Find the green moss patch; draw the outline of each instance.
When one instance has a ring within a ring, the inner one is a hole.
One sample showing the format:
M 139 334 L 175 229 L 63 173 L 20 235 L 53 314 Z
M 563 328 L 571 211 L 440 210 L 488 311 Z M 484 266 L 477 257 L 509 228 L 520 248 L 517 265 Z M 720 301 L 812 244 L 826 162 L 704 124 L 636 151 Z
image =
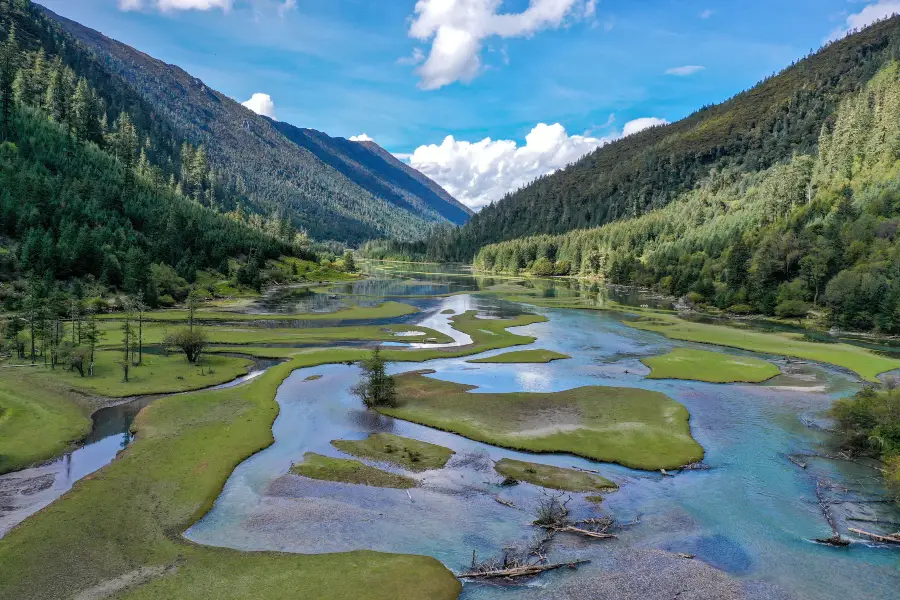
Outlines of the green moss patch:
M 480 363 L 485 364 L 498 363 L 548 363 L 557 360 L 569 359 L 571 356 L 549 350 L 541 349 L 514 351 L 505 353 L 490 357 L 468 360 L 469 363 Z
M 830 344 L 806 341 L 800 334 L 762 332 L 734 327 L 691 322 L 669 315 L 658 314 L 638 321 L 631 321 L 626 324 L 638 329 L 659 333 L 669 338 L 737 348 L 760 353 L 793 357 L 836 365 L 854 372 L 867 381 L 877 382 L 877 375 L 900 367 L 900 360 L 880 355 L 860 347 L 842 343 Z
M 659 392 L 638 389 L 594 386 L 552 393 L 509 393 L 503 394 L 469 393 L 475 387 L 429 378 L 420 373 L 406 373 L 396 377 L 399 406 L 381 410 L 384 414 L 459 434 L 471 439 L 509 448 L 537 452 L 566 452 L 599 461 L 616 463 L 635 468 L 653 470 L 676 467 L 703 459 L 704 449 L 691 437 L 688 412 L 685 407 Z
M 694 380 L 715 383 L 727 383 L 740 382 L 757 383 L 765 381 L 780 374 L 780 369 L 771 363 L 760 359 L 678 347 L 665 355 L 642 359 L 643 363 L 652 370 L 648 378 L 655 379 L 675 379 Z
M 597 475 L 580 471 L 535 463 L 526 462 L 504 458 L 496 463 L 495 470 L 503 476 L 530 483 L 542 487 L 571 492 L 587 492 L 608 491 L 612 489 L 617 489 L 617 485 L 611 481 Z
M 307 451 L 302 462 L 291 467 L 291 472 L 300 475 L 314 479 L 379 487 L 405 489 L 416 487 L 417 483 L 414 479 L 375 468 L 356 460 L 329 457 Z
M 346 453 L 363 458 L 392 463 L 414 472 L 443 468 L 455 452 L 445 447 L 387 433 L 375 433 L 361 441 L 341 440 L 335 440 L 331 442 L 334 447 Z

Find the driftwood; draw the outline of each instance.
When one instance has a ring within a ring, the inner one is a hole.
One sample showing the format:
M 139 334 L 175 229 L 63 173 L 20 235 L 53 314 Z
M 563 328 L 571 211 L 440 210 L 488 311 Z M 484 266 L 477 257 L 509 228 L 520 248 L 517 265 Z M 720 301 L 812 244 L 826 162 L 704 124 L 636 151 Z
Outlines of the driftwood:
M 601 475 L 600 471 L 588 469 L 583 468 L 576 466 L 573 465 L 573 469 L 583 472 L 597 475 Z
M 828 500 L 827 502 L 822 491 L 822 480 L 817 480 L 815 491 L 818 503 L 828 524 L 832 530 L 833 534 L 830 538 L 815 538 L 816 542 L 833 546 L 842 547 L 849 545 L 850 542 L 842 537 L 837 527 L 837 525 L 831 513 Z
M 802 462 L 793 456 L 791 455 L 787 455 L 788 460 L 795 465 L 803 469 L 807 469 L 807 463 L 803 462 Z
M 553 531 L 576 534 L 596 539 L 617 539 L 617 535 L 603 532 L 597 532 L 569 525 L 565 527 L 552 529 L 555 530 Z
M 894 533 L 895 534 L 882 535 L 869 532 L 854 528 L 848 528 L 850 532 L 852 532 L 872 539 L 880 542 L 887 543 L 900 544 L 900 532 Z
M 506 500 L 503 499 L 498 496 L 493 496 L 493 499 L 498 503 L 504 506 L 509 507 L 514 509 L 518 509 L 518 507 L 510 501 Z
M 670 473 L 665 469 L 660 469 L 660 472 L 662 476 L 667 477 L 674 477 L 674 475 Z
M 543 572 L 563 568 L 577 568 L 578 565 L 589 563 L 589 560 L 576 560 L 576 561 L 543 565 L 531 565 L 519 566 L 506 569 L 500 569 L 482 572 L 474 571 L 457 575 L 461 579 L 509 579 L 521 577 L 529 577 L 538 575 Z
M 864 522 L 878 524 L 894 526 L 900 526 L 900 522 L 872 518 L 856 517 L 847 517 L 848 522 L 849 521 Z

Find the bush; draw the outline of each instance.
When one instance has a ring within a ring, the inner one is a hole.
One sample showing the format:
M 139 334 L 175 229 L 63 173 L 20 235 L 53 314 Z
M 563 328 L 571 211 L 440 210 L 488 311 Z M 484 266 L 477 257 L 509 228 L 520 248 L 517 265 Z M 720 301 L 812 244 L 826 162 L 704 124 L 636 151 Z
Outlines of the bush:
M 165 345 L 179 348 L 186 356 L 188 361 L 195 364 L 199 361 L 200 357 L 208 342 L 206 335 L 202 330 L 198 329 L 185 328 L 176 331 L 165 338 Z
M 744 304 L 737 304 L 730 306 L 727 310 L 727 312 L 736 315 L 748 315 L 753 313 L 753 309 L 750 305 Z
M 555 275 L 555 267 L 554 263 L 545 257 L 536 260 L 531 269 L 531 274 L 535 276 L 544 277 Z
M 558 276 L 568 276 L 571 272 L 571 262 L 567 260 L 561 260 L 556 263 L 555 268 L 554 274 Z
M 778 304 L 775 309 L 775 314 L 780 318 L 795 318 L 799 320 L 807 315 L 809 311 L 809 307 L 805 302 L 798 300 L 787 300 Z
M 900 454 L 900 388 L 880 391 L 872 388 L 867 388 L 850 397 L 838 400 L 833 406 L 831 413 L 835 421 L 836 430 L 844 446 L 854 452 L 881 457 Z

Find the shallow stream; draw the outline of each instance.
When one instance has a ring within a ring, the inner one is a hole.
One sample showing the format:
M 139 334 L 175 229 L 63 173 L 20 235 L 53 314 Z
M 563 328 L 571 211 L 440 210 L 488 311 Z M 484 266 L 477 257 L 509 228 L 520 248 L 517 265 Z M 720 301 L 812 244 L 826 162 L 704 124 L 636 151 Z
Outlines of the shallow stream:
M 675 346 L 701 347 L 630 328 L 614 313 L 535 308 L 550 321 L 513 330 L 539 338 L 534 347 L 564 352 L 575 358 L 540 365 L 468 364 L 466 358 L 391 365 L 394 372 L 433 368 L 433 377 L 479 386 L 476 392 L 557 391 L 586 385 L 629 386 L 662 391 L 690 409 L 693 435 L 705 447 L 708 470 L 687 471 L 672 477 L 596 463 L 566 455 L 533 455 L 500 449 L 435 430 L 365 412 L 348 392 L 360 373 L 355 366 L 333 365 L 295 371 L 277 391 L 281 411 L 273 428 L 275 443 L 237 467 L 211 512 L 185 534 L 194 542 L 242 549 L 313 553 L 364 549 L 432 555 L 456 572 L 466 569 L 474 553 L 483 558 L 500 553 L 503 547 L 530 539 L 535 533 L 530 523 L 543 491 L 527 484 L 503 488 L 491 462 L 506 457 L 561 466 L 597 469 L 620 485 L 598 508 L 576 494 L 570 505 L 576 516 L 610 515 L 622 524 L 618 540 L 598 543 L 559 535 L 550 552 L 550 561 L 589 558 L 592 562 L 576 571 L 557 571 L 523 586 L 503 587 L 466 583 L 463 599 L 528 598 L 580 598 L 579 581 L 588 586 L 613 578 L 636 587 L 650 548 L 688 554 L 720 571 L 702 570 L 703 578 L 723 577 L 736 597 L 834 599 L 900 597 L 900 553 L 858 540 L 845 550 L 822 546 L 809 540 L 832 535 L 815 496 L 818 480 L 842 531 L 860 524 L 847 517 L 900 520 L 894 505 L 887 503 L 876 471 L 853 463 L 807 458 L 807 470 L 789 462 L 787 454 L 824 451 L 828 435 L 814 427 L 835 398 L 850 394 L 861 386 L 854 376 L 827 366 L 772 359 L 787 373 L 761 385 L 718 385 L 693 382 L 648 380 L 640 357 L 662 353 Z M 341 456 L 329 443 L 335 439 L 360 439 L 374 431 L 386 431 L 447 446 L 457 453 L 445 469 L 420 474 L 421 487 L 407 491 L 316 481 L 289 474 L 290 467 L 308 451 Z M 490 297 L 462 295 L 418 303 L 427 310 L 411 322 L 440 328 L 444 309 L 478 308 L 493 316 L 511 307 Z M 676 553 L 659 557 L 661 570 L 677 569 Z M 696 581 L 702 571 L 691 570 L 684 581 Z M 496 501 L 497 496 L 519 508 L 511 508 Z

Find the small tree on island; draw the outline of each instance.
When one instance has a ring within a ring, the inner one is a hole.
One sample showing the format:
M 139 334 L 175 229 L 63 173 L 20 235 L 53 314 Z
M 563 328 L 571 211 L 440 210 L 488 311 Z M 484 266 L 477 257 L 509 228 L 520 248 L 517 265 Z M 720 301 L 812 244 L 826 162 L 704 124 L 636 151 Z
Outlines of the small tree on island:
M 371 357 L 360 362 L 363 373 L 363 379 L 351 389 L 352 393 L 361 399 L 367 408 L 386 407 L 394 407 L 397 403 L 394 377 L 386 374 L 386 362 L 380 353 L 380 349 L 376 347 L 373 352 Z
M 200 329 L 179 329 L 165 338 L 165 346 L 174 346 L 181 350 L 186 356 L 188 361 L 193 364 L 197 364 L 203 351 L 207 345 L 208 341 L 206 334 Z

